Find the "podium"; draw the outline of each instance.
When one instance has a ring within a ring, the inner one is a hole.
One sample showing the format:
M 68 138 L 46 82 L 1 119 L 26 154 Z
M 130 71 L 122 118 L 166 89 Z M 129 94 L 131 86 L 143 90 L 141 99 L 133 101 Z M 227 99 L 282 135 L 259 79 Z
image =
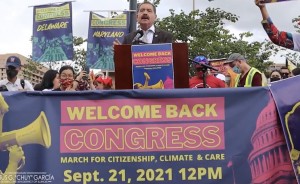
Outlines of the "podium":
M 114 45 L 114 53 L 115 75 L 115 89 L 133 89 L 132 70 L 132 62 L 131 45 Z M 189 88 L 189 78 L 188 55 L 188 47 L 187 43 L 172 43 L 173 55 L 174 78 L 174 84 L 175 88 Z

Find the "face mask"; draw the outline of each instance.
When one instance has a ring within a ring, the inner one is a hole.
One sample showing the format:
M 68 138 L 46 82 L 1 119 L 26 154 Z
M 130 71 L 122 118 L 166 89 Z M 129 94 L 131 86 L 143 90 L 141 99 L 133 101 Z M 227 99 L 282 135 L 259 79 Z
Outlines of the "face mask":
M 236 66 L 235 65 L 232 69 L 235 73 L 240 74 L 241 73 L 240 69 Z
M 282 78 L 284 79 L 288 78 L 288 74 L 286 73 L 282 73 Z
M 270 82 L 272 82 L 280 80 L 280 78 L 278 77 L 272 77 L 271 79 L 270 77 Z
M 199 78 L 203 78 L 203 71 L 199 71 L 198 70 L 197 75 Z
M 6 72 L 8 78 L 11 79 L 17 76 L 18 72 L 17 70 L 13 69 L 7 69 Z
M 66 78 L 68 79 L 60 79 L 61 86 L 65 89 L 69 87 L 73 82 L 73 79 L 72 79 Z
M 196 73 L 199 78 L 203 78 L 203 74 L 205 70 L 202 68 L 196 68 L 197 72 L 196 70 Z

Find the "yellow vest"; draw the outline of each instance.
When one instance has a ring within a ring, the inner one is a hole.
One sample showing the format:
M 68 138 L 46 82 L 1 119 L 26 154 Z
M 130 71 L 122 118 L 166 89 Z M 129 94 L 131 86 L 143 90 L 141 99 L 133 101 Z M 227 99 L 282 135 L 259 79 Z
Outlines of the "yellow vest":
M 262 75 L 260 71 L 253 67 L 251 67 L 251 68 L 247 75 L 244 87 L 252 87 L 252 81 L 255 74 L 256 73 L 258 73 Z M 236 76 L 235 87 L 239 87 L 238 86 L 240 79 L 241 74 L 238 74 L 237 78 Z M 264 86 L 267 84 L 264 84 L 263 79 L 263 78 L 262 76 L 262 84 L 260 85 Z
M 227 71 L 230 77 L 230 82 L 229 87 L 235 87 L 236 79 L 238 75 L 238 74 L 234 72 L 231 68 L 228 68 Z

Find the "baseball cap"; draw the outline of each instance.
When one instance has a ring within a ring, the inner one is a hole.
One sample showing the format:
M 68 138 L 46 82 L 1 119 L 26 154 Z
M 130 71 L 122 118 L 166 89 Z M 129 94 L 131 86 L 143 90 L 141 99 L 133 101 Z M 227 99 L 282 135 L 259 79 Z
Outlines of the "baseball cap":
M 109 77 L 99 77 L 95 80 L 100 83 L 108 86 L 112 86 L 112 78 L 108 76 Z
M 209 61 L 208 60 L 205 56 L 201 55 L 200 56 L 196 56 L 193 61 L 194 61 L 194 62 L 196 65 L 197 67 L 197 64 L 201 64 L 200 63 L 204 64 L 209 65 Z
M 242 55 L 238 53 L 234 53 L 232 54 L 228 57 L 227 61 L 224 62 L 224 65 L 226 63 L 230 63 L 237 60 L 241 60 L 246 61 L 243 55 Z
M 11 56 L 7 58 L 6 64 L 7 68 L 8 66 L 12 66 L 17 68 L 21 66 L 21 59 L 20 61 L 19 57 L 15 56 Z

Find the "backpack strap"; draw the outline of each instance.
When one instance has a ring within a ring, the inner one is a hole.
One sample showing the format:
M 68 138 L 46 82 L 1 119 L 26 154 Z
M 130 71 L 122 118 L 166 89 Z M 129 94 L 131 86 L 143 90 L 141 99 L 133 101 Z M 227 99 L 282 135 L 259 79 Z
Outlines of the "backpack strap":
M 25 83 L 24 79 L 21 79 L 20 82 L 21 85 L 24 90 L 25 84 Z

